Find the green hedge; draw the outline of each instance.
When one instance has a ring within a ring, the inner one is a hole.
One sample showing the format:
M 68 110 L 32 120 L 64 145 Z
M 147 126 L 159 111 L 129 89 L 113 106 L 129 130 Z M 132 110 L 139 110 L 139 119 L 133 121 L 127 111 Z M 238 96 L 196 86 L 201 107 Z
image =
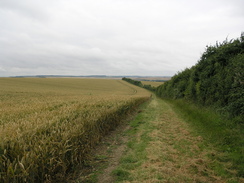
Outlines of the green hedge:
M 229 117 L 234 118 L 240 123 L 243 118 L 244 112 L 244 38 L 244 33 L 242 33 L 240 38 L 231 41 L 226 40 L 222 43 L 217 43 L 213 46 L 207 46 L 205 50 L 197 64 L 178 73 L 172 77 L 172 79 L 159 86 L 156 90 L 158 96 L 175 99 L 182 98 L 192 101 L 199 104 L 208 106 L 215 107 L 222 112 L 229 115 Z

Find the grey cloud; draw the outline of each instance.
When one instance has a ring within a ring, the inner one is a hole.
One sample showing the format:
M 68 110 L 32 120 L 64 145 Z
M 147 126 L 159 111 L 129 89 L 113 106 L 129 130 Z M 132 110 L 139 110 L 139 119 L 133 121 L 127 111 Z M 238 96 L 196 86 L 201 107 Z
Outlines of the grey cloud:
M 25 18 L 33 20 L 43 21 L 48 20 L 51 12 L 48 11 L 49 7 L 53 5 L 52 1 L 50 1 L 47 3 L 42 3 L 45 1 L 37 0 L 34 1 L 30 0 L 25 0 L 21 1 L 17 0 L 1 0 L 0 3 L 1 10 L 4 11 L 9 14 L 14 14 L 23 18 Z
M 176 0 L 169 1 L 159 0 L 152 1 L 148 0 L 106 0 L 102 1 L 96 0 L 87 1 L 83 0 L 72 0 L 68 1 L 62 0 L 51 1 L 45 0 L 0 0 L 0 76 L 35 74 L 79 74 L 138 75 L 172 75 L 178 71 L 195 64 L 198 60 L 206 45 L 221 41 L 227 37 L 232 38 L 237 38 L 243 30 L 244 15 L 242 9 L 244 5 L 242 0 L 208 0 L 204 1 L 184 0 L 180 1 Z

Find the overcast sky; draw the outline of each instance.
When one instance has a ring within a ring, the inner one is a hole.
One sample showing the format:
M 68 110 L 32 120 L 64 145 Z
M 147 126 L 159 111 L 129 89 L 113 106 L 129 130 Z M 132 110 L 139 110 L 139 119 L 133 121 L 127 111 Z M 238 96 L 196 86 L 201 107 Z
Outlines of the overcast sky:
M 33 75 L 46 74 L 91 75 L 95 74 L 116 75 L 135 75 L 170 76 L 185 68 L 196 64 L 207 45 L 213 45 L 218 41 L 222 42 L 227 38 L 238 38 L 244 30 L 244 0 L 0 0 L 0 76 Z

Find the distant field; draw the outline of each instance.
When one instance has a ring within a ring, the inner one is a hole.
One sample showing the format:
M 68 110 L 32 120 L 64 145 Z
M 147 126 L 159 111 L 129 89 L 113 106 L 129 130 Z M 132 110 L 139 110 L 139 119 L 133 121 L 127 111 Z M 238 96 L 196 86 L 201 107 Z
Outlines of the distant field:
M 141 81 L 143 85 L 150 85 L 154 87 L 158 87 L 160 85 L 164 83 L 165 82 L 161 82 L 147 81 Z
M 131 78 L 134 80 L 143 81 L 143 80 L 150 81 L 158 81 L 156 80 L 161 81 L 167 81 L 171 79 L 171 77 L 128 77 Z
M 131 111 L 137 106 L 149 98 L 150 93 L 143 89 L 129 84 L 121 80 L 97 79 L 63 78 L 0 78 L 0 164 L 0 182 L 39 182 L 57 180 L 61 180 L 67 173 L 71 172 L 78 164 L 83 165 L 89 151 L 101 138 L 105 134 L 112 129 Z

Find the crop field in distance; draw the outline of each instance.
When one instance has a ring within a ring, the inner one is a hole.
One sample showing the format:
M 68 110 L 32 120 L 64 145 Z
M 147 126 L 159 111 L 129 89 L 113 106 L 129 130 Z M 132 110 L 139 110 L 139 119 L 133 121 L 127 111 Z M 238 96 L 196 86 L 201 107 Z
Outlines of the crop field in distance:
M 133 76 L 126 76 L 134 80 L 143 81 L 167 81 L 171 79 L 171 76 L 165 76 L 159 77 L 161 76 L 157 77 L 143 76 L 139 77 Z
M 149 81 L 141 81 L 143 85 L 151 85 L 153 87 L 158 87 L 158 86 L 163 84 L 165 82 L 161 82 Z
M 122 80 L 98 79 L 62 78 L 0 78 L 0 182 L 36 182 L 63 181 L 66 175 L 74 170 L 79 165 L 85 165 L 85 161 L 88 157 L 89 151 L 104 135 L 117 126 L 120 121 L 124 118 L 140 104 L 148 100 L 151 94 L 143 89 L 132 85 Z

